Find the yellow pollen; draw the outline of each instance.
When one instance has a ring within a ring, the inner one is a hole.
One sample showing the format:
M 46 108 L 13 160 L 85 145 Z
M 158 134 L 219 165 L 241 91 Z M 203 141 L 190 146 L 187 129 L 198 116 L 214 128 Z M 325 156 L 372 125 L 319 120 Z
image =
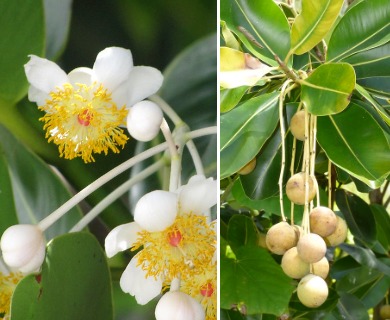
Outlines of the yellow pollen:
M 203 266 L 202 272 L 195 274 L 190 278 L 187 279 L 182 282 L 180 290 L 183 292 L 188 294 L 201 303 L 206 312 L 206 320 L 216 320 L 217 300 L 217 267 L 216 262 L 211 262 L 211 261 Z
M 206 217 L 197 215 L 190 213 L 191 214 L 178 215 L 174 223 L 166 229 L 160 232 L 149 232 L 144 230 L 140 232 L 137 242 L 133 246 L 132 250 L 136 250 L 142 246 L 144 247 L 137 255 L 139 264 L 146 272 L 146 276 L 153 276 L 156 278 L 159 276 L 164 276 L 165 281 L 169 282 L 179 275 L 183 279 L 201 271 L 201 267 L 206 263 L 212 259 L 215 250 L 216 236 L 214 231 L 206 221 Z
M 58 145 L 60 156 L 69 159 L 80 157 L 87 163 L 95 161 L 93 155 L 95 153 L 104 153 L 106 156 L 110 150 L 117 154 L 124 146 L 128 139 L 123 130 L 118 126 L 125 123 L 125 119 L 128 112 L 125 106 L 118 108 L 111 98 L 111 94 L 101 85 L 95 83 L 90 86 L 83 84 L 77 84 L 73 86 L 70 84 L 66 84 L 62 87 L 50 93 L 51 99 L 46 101 L 45 105 L 38 107 L 47 113 L 40 120 L 45 122 L 44 128 L 49 142 L 53 142 Z
M 22 275 L 18 273 L 10 273 L 9 275 L 5 275 L 0 272 L 0 319 L 7 319 L 9 318 L 11 302 L 11 298 L 15 288 L 18 282 L 22 279 Z

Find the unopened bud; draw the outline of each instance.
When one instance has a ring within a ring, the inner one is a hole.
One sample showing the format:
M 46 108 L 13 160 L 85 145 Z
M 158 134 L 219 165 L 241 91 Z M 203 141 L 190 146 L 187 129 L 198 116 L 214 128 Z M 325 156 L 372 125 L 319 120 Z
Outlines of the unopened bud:
M 17 270 L 25 274 L 38 271 L 42 265 L 45 255 L 45 242 L 43 233 L 36 225 L 28 225 L 21 224 L 17 225 L 14 225 L 8 228 L 3 234 L 0 241 L 0 243 L 4 261 L 8 266 L 14 270 Z

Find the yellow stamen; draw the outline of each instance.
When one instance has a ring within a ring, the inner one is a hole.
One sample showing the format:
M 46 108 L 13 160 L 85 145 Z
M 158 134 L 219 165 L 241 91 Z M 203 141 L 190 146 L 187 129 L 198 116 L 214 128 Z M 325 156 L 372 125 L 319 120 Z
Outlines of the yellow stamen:
M 189 277 L 193 274 L 201 272 L 202 266 L 212 259 L 215 249 L 216 238 L 214 230 L 207 224 L 206 217 L 189 213 L 191 214 L 178 215 L 174 223 L 166 229 L 160 232 L 155 232 L 141 231 L 137 241 L 131 250 L 136 250 L 142 246 L 144 247 L 137 255 L 139 263 L 149 276 L 157 277 L 162 275 L 168 283 L 180 274 L 182 279 Z
M 38 107 L 47 113 L 40 120 L 45 122 L 44 128 L 49 142 L 52 141 L 59 146 L 60 156 L 68 159 L 72 159 L 76 157 L 81 157 L 86 163 L 94 161 L 93 153 L 104 153 L 106 156 L 110 150 L 117 154 L 125 145 L 128 138 L 118 126 L 124 123 L 128 112 L 125 106 L 118 108 L 111 98 L 111 94 L 101 85 L 95 83 L 90 86 L 83 84 L 77 84 L 74 86 L 67 84 L 50 93 L 51 99 L 46 101 L 45 105 Z
M 181 287 L 181 291 L 188 294 L 201 303 L 206 312 L 206 320 L 216 320 L 217 296 L 217 269 L 216 262 L 210 262 L 203 267 L 203 272 L 196 274 L 182 282 Z
M 10 273 L 9 275 L 5 275 L 0 272 L 0 319 L 9 319 L 10 310 L 11 302 L 11 298 L 14 290 L 18 282 L 22 279 L 22 275 L 18 273 Z

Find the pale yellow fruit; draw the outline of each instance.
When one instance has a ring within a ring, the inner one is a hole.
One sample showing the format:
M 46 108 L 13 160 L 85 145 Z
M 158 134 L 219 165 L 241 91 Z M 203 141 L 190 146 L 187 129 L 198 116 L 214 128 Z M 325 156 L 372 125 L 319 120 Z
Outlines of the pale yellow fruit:
M 329 263 L 326 257 L 323 257 L 320 261 L 316 262 L 311 265 L 311 270 L 313 274 L 319 276 L 325 280 L 329 273 Z
M 310 264 L 307 263 L 302 260 L 299 256 L 297 251 L 297 247 L 292 247 L 284 253 L 283 258 L 282 256 L 281 266 L 285 274 L 294 279 L 299 279 L 303 277 L 309 273 L 310 269 Z
M 256 158 L 254 158 L 243 167 L 238 171 L 238 174 L 242 175 L 246 175 L 250 173 L 255 169 L 256 165 Z
M 303 110 L 296 112 L 291 119 L 290 128 L 291 132 L 295 138 L 301 141 L 305 141 L 305 112 L 306 111 Z
M 334 212 L 330 209 L 323 206 L 319 206 L 312 209 L 310 213 L 310 228 L 311 232 L 318 234 L 322 237 L 326 237 L 333 233 L 336 229 L 337 225 L 337 217 Z
M 258 246 L 259 246 L 263 248 L 268 249 L 266 242 L 266 235 L 263 233 L 259 233 L 258 236 Z
M 284 221 L 282 221 L 272 226 L 268 231 L 266 237 L 266 244 L 269 250 L 274 253 L 279 255 L 283 255 L 286 251 L 296 245 L 298 240 L 297 234 L 294 228 Z
M 310 308 L 314 308 L 318 307 L 323 304 L 326 300 L 328 296 L 328 287 L 325 281 L 321 277 L 311 274 L 309 274 L 302 278 L 298 285 L 297 289 L 297 293 L 298 297 L 302 304 Z
M 390 319 L 390 305 L 388 304 L 381 306 L 380 311 L 380 315 L 381 319 L 385 320 L 386 319 Z
M 290 200 L 296 204 L 301 205 L 305 203 L 305 172 L 300 172 L 291 176 L 286 185 L 286 192 L 287 196 Z M 316 191 L 314 185 L 313 178 L 309 176 L 309 188 L 308 201 L 310 201 L 316 196 Z
M 326 250 L 326 244 L 324 240 L 318 235 L 313 233 L 309 233 L 302 236 L 299 240 L 297 246 L 298 253 L 302 260 L 308 263 L 314 263 L 319 261 L 325 256 Z
M 345 220 L 337 216 L 337 221 L 336 230 L 331 234 L 325 238 L 326 243 L 330 246 L 336 246 L 344 242 L 347 236 L 348 232 L 348 228 L 346 223 Z

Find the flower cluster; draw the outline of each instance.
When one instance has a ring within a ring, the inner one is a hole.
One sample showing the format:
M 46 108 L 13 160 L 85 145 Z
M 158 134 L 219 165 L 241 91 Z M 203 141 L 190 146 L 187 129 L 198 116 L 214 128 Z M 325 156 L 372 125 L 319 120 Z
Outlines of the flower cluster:
M 123 48 L 111 47 L 100 52 L 97 57 L 92 69 L 83 67 L 74 69 L 68 75 L 56 64 L 48 60 L 31 55 L 29 62 L 25 66 L 25 72 L 30 85 L 28 93 L 29 100 L 37 103 L 39 109 L 45 111 L 45 115 L 40 119 L 45 123 L 44 127 L 49 142 L 53 142 L 58 145 L 60 156 L 69 159 L 80 157 L 87 163 L 94 161 L 93 153 L 102 153 L 106 154 L 110 151 L 117 153 L 123 148 L 128 138 L 121 126 L 127 125 L 129 133 L 138 140 L 147 141 L 152 139 L 157 135 L 162 119 L 162 112 L 158 106 L 151 102 L 142 100 L 157 92 L 163 83 L 163 76 L 156 68 L 141 66 L 134 67 L 131 52 Z
M 215 319 L 216 299 L 216 267 L 215 256 L 216 234 L 213 223 L 207 222 L 207 217 L 204 213 L 216 204 L 217 194 L 217 185 L 215 180 L 198 175 L 191 178 L 187 185 L 182 186 L 175 192 L 157 190 L 144 195 L 136 205 L 134 213 L 134 222 L 118 226 L 110 232 L 105 241 L 105 247 L 108 258 L 119 252 L 131 248 L 132 251 L 139 250 L 131 260 L 121 277 L 120 284 L 123 291 L 135 296 L 138 303 L 145 304 L 154 298 L 171 285 L 170 296 L 178 296 L 177 304 L 192 306 L 190 309 L 183 307 L 187 311 L 194 315 L 185 319 L 204 319 L 204 312 L 208 320 Z M 166 319 L 160 315 L 167 313 L 161 311 L 169 308 L 160 304 L 172 304 L 175 299 L 165 298 L 160 300 L 156 313 L 157 320 Z M 203 318 L 198 317 L 198 308 L 194 307 L 194 301 L 203 306 Z M 171 283 L 180 282 L 180 286 L 172 291 Z M 172 319 L 183 319 L 177 314 L 170 313 Z

